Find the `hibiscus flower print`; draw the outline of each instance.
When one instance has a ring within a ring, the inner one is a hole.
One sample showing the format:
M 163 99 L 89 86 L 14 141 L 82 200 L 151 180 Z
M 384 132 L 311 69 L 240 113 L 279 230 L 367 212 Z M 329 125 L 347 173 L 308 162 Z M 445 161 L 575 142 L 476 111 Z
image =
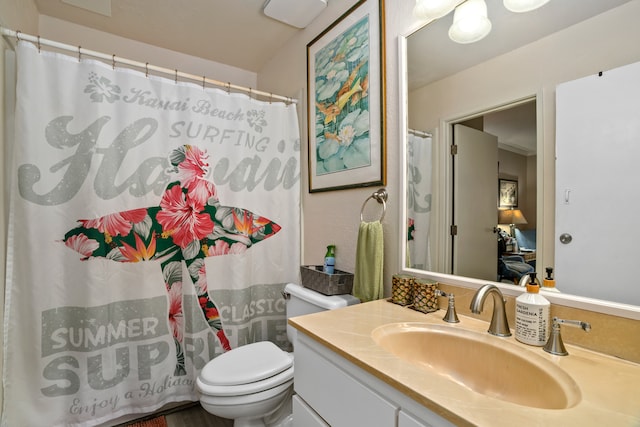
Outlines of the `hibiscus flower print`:
M 245 244 L 239 242 L 235 242 L 231 245 L 227 242 L 223 240 L 217 240 L 215 244 L 208 247 L 207 256 L 214 256 L 230 254 L 240 254 L 246 252 L 247 248 Z
M 80 220 L 81 224 L 86 228 L 94 228 L 103 233 L 106 233 L 111 236 L 125 236 L 129 234 L 134 224 L 138 223 L 144 220 L 147 215 L 147 209 L 136 209 L 127 211 L 108 214 L 99 218 L 88 220 Z
M 203 211 L 204 206 L 196 200 L 187 196 L 181 187 L 176 184 L 165 192 L 160 203 L 161 210 L 156 214 L 156 219 L 163 229 L 164 233 L 171 235 L 175 244 L 182 248 L 186 247 L 195 240 L 199 240 L 205 237 L 213 231 L 214 225 L 209 214 Z
M 184 326 L 184 319 L 182 305 L 182 282 L 175 282 L 170 286 L 166 285 L 168 293 L 169 303 L 169 324 L 175 338 L 180 342 L 182 342 Z
M 96 73 L 92 72 L 89 75 L 89 80 L 90 84 L 85 87 L 84 92 L 89 94 L 90 99 L 94 102 L 101 102 L 105 100 L 110 103 L 117 101 L 120 97 L 121 90 L 119 86 L 115 85 L 108 79 L 104 77 L 99 77 Z
M 176 365 L 174 376 L 185 375 L 184 338 L 184 321 L 182 293 L 183 283 L 187 283 L 182 271 L 185 265 L 196 291 L 201 311 L 209 327 L 214 331 L 222 349 L 226 351 L 231 348 L 223 327 L 219 311 L 211 296 L 212 290 L 207 286 L 205 258 L 213 256 L 244 253 L 251 246 L 279 232 L 281 227 L 273 221 L 240 207 L 220 205 L 214 183 L 206 179 L 209 172 L 208 154 L 196 146 L 184 145 L 173 150 L 168 157 L 172 167 L 167 171 L 175 177 L 167 186 L 158 203 L 145 208 L 108 214 L 99 218 L 80 220 L 80 225 L 68 231 L 64 239 L 65 245 L 83 255 L 82 259 L 101 258 L 124 263 L 159 262 L 163 278 L 162 285 L 166 288 L 169 303 L 168 318 L 176 348 Z
M 89 239 L 86 235 L 82 234 L 70 236 L 65 242 L 65 245 L 70 248 L 74 250 L 84 256 L 83 260 L 88 259 L 97 248 L 98 250 L 99 244 L 95 239 Z

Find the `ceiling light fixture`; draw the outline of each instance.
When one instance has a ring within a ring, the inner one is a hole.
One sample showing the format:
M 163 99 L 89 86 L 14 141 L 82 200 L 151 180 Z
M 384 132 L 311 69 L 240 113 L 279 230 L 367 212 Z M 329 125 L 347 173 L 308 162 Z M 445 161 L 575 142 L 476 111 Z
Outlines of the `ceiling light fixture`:
M 106 16 L 111 17 L 111 0 L 60 0 L 64 3 L 93 12 L 99 14 Z
M 491 21 L 487 18 L 487 7 L 484 0 L 468 0 L 455 9 L 453 23 L 449 30 L 449 38 L 455 42 L 462 44 L 474 43 L 482 39 L 488 35 L 492 27 Z
M 266 15 L 272 18 L 297 28 L 303 29 L 310 24 L 327 6 L 327 0 L 268 0 L 264 6 L 263 10 Z
M 455 7 L 459 0 L 417 0 L 413 10 L 414 16 L 420 19 L 433 20 L 440 18 L 451 12 Z
M 503 0 L 504 7 L 510 11 L 518 13 L 528 12 L 536 9 L 544 5 L 551 0 Z

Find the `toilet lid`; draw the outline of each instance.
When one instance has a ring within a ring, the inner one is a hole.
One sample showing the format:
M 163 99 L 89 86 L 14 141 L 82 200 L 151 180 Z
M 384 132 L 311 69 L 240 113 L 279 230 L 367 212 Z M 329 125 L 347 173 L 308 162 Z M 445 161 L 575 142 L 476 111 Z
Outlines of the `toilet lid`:
M 204 366 L 200 374 L 200 380 L 205 384 L 213 386 L 221 386 L 242 385 L 257 382 L 276 375 L 292 367 L 293 363 L 293 356 L 281 349 L 271 342 L 263 341 L 242 346 L 234 349 L 215 358 Z

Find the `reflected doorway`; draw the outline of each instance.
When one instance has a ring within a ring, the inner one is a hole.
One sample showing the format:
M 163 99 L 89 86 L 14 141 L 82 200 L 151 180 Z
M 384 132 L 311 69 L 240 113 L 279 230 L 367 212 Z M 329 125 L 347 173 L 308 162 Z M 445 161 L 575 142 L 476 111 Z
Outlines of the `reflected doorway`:
M 535 270 L 536 265 L 537 205 L 537 156 L 536 99 L 528 99 L 451 123 L 452 154 L 451 159 L 452 164 L 451 233 L 451 274 L 494 281 L 517 283 L 522 274 Z M 501 179 L 517 183 L 517 203 L 509 207 L 519 210 L 526 220 L 526 224 L 499 224 L 498 218 L 499 202 L 499 183 Z M 508 261 L 523 262 L 516 266 L 516 273 L 505 270 L 504 256 L 512 257 Z M 466 141 L 468 134 L 472 134 L 484 148 L 461 147 L 474 142 Z

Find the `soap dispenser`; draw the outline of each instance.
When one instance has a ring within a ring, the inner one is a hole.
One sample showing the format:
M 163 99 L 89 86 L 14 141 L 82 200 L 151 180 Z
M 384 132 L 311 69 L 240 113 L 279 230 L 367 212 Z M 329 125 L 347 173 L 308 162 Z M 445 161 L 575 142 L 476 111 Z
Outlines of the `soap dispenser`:
M 553 279 L 553 268 L 551 267 L 546 267 L 546 276 L 543 280 L 543 290 L 553 292 L 561 292 L 556 288 L 555 279 Z
M 539 293 L 540 287 L 536 278 L 536 273 L 531 272 L 529 282 L 526 286 L 527 291 L 516 298 L 516 311 L 515 315 L 516 321 L 515 336 L 517 340 L 526 344 L 537 346 L 544 346 L 548 339 L 550 330 L 550 302 Z

